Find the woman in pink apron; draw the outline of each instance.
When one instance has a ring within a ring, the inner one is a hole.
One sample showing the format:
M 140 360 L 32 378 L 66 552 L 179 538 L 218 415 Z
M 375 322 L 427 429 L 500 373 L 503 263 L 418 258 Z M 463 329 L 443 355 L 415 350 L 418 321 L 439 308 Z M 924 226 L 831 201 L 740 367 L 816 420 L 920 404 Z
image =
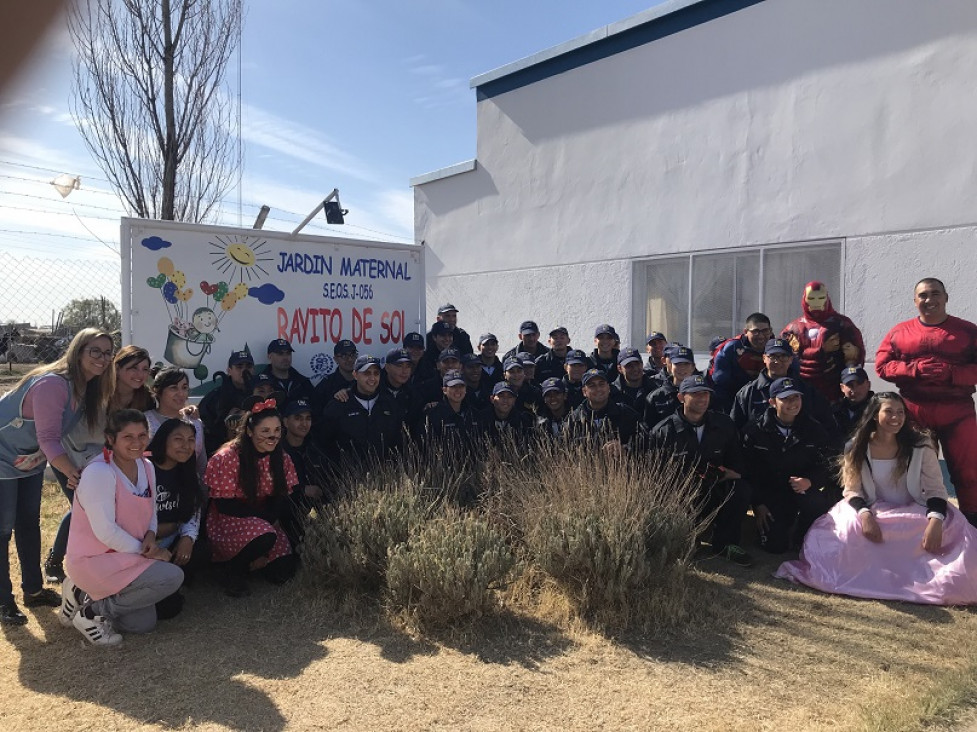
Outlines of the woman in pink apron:
M 154 471 L 151 462 L 142 456 L 149 442 L 147 421 L 143 413 L 132 409 L 123 409 L 109 416 L 105 432 L 107 447 L 102 459 L 93 461 L 83 472 L 75 494 L 66 561 L 67 577 L 62 586 L 61 623 L 74 625 L 90 643 L 97 645 L 115 645 L 123 641 L 118 631 L 140 633 L 150 632 L 156 625 L 156 603 L 177 591 L 183 582 L 183 569 L 170 562 L 170 551 L 158 546 L 156 538 L 157 521 Z
M 236 597 L 250 595 L 247 578 L 249 571 L 261 570 L 266 579 L 279 585 L 293 576 L 297 568 L 297 558 L 281 525 L 281 520 L 291 508 L 289 493 L 299 483 L 293 463 L 282 447 L 282 419 L 273 399 L 262 401 L 257 397 L 249 397 L 245 402 L 244 427 L 236 438 L 224 445 L 208 462 L 205 478 L 211 501 L 207 522 L 207 530 L 215 562 L 222 563 L 226 594 Z

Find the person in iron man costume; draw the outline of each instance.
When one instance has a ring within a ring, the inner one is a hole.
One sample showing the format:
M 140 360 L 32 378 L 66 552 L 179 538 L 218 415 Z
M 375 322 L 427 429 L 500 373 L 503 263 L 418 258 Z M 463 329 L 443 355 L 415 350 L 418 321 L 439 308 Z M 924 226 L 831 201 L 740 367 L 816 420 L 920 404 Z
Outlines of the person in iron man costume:
M 812 385 L 832 404 L 840 400 L 840 372 L 847 366 L 860 366 L 864 364 L 865 350 L 861 332 L 850 319 L 833 308 L 827 287 L 824 283 L 812 281 L 805 286 L 802 302 L 803 315 L 790 323 L 784 328 L 781 337 L 790 343 L 798 359 L 800 377 Z
M 883 339 L 876 354 L 876 371 L 882 379 L 895 383 L 904 399 L 909 416 L 922 426 L 933 431 L 940 442 L 961 509 L 971 523 L 977 525 L 977 420 L 973 396 L 977 379 L 977 324 L 949 315 L 946 311 L 948 296 L 942 282 L 935 278 L 923 278 L 914 287 L 914 301 L 920 316 L 895 325 Z

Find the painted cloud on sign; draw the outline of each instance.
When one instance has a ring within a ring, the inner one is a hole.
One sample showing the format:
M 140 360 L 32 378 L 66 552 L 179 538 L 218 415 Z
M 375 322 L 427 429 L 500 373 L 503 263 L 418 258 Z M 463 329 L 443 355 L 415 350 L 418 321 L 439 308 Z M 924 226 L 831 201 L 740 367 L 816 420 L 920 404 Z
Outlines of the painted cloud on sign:
M 141 245 L 152 251 L 157 251 L 166 248 L 171 247 L 172 243 L 157 236 L 142 239 Z
M 267 305 L 282 301 L 285 297 L 285 293 L 274 285 L 269 282 L 258 287 L 253 287 L 248 290 L 248 294 L 256 299 L 263 304 Z

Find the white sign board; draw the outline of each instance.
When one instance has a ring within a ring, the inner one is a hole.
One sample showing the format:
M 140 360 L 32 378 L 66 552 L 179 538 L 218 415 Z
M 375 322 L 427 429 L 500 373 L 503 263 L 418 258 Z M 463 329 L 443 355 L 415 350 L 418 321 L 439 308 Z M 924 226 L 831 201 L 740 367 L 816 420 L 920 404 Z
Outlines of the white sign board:
M 213 373 L 225 370 L 230 353 L 249 348 L 258 367 L 265 363 L 267 345 L 272 339 L 287 338 L 294 348 L 293 367 L 316 381 L 334 370 L 333 347 L 342 338 L 355 342 L 361 354 L 381 356 L 401 343 L 406 332 L 423 332 L 424 263 L 422 247 L 360 240 L 127 218 L 122 223 L 124 341 L 148 348 L 154 360 L 188 370 L 194 394 L 209 390 Z

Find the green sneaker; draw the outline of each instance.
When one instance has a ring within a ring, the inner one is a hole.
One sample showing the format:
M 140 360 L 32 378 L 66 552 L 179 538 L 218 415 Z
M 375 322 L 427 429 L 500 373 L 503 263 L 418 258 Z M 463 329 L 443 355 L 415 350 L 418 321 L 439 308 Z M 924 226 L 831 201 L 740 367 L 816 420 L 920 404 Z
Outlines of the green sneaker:
M 753 564 L 753 560 L 750 554 L 745 551 L 742 547 L 731 543 L 715 554 L 739 566 L 746 567 L 751 567 Z

